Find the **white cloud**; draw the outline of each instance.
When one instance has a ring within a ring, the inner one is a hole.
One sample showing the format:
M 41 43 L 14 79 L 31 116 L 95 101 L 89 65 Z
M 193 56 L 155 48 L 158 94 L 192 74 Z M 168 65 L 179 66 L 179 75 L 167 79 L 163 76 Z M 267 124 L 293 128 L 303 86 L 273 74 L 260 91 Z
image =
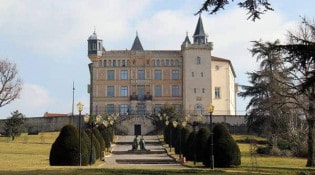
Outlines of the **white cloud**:
M 38 85 L 32 84 L 24 84 L 21 92 L 20 97 L 11 103 L 1 108 L 0 117 L 0 118 L 4 118 L 9 115 L 12 111 L 18 110 L 22 113 L 27 115 L 27 117 L 34 117 L 43 116 L 44 113 L 49 110 L 53 110 L 59 108 L 59 106 L 65 105 L 61 102 L 62 101 L 50 95 L 48 91 L 44 88 Z M 31 114 L 36 116 L 30 116 L 27 114 Z
M 87 40 L 89 34 L 92 34 L 95 25 L 97 31 L 101 31 L 102 36 L 108 40 L 118 40 L 124 37 L 127 33 L 130 26 L 130 22 L 140 14 L 142 13 L 144 8 L 148 5 L 150 1 L 127 1 L 119 0 L 97 1 L 79 1 L 75 0 L 59 1 L 51 0 L 39 1 L 27 0 L 23 1 L 13 0 L 1 1 L 0 14 L 0 27 L 2 35 L 6 36 L 6 40 L 13 43 L 15 45 L 23 48 L 27 48 L 36 53 L 40 53 L 51 58 L 64 58 L 66 54 L 73 52 L 73 49 L 77 47 Z

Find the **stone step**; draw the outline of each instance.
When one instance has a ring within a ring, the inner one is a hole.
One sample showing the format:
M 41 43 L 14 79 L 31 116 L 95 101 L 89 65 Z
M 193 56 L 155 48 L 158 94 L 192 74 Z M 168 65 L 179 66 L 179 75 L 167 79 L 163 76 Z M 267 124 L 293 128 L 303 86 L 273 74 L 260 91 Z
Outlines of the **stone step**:
M 134 143 L 132 142 L 117 142 L 114 144 L 121 145 L 131 145 Z M 159 145 L 162 143 L 158 142 L 152 142 L 148 141 L 150 142 L 145 142 L 146 145 Z
M 135 151 L 129 150 L 127 151 L 112 151 L 112 154 L 120 155 L 127 154 L 163 154 L 167 152 L 164 150 L 159 150 L 151 151 L 149 150 L 145 151 L 137 150 Z
M 116 163 L 123 164 L 177 164 L 179 163 L 172 159 L 116 159 Z

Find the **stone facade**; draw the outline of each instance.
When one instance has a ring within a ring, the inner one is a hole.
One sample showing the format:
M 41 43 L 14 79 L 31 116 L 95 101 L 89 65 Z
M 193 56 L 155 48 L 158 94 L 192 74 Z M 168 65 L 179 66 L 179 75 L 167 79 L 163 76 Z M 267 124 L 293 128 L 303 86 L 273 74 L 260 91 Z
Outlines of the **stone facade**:
M 209 114 L 206 110 L 207 106 L 211 104 L 215 106 L 214 115 L 236 115 L 236 94 L 235 73 L 232 65 L 229 60 L 212 56 L 211 52 L 213 47 L 212 42 L 208 42 L 207 36 L 204 31 L 201 17 L 200 15 L 193 37 L 193 44 L 187 35 L 181 46 L 181 50 L 144 50 L 137 34 L 131 49 L 129 50 L 114 50 L 108 51 L 103 47 L 101 39 L 97 37 L 95 32 L 88 38 L 88 56 L 91 62 L 89 65 L 90 73 L 90 83 L 88 87 L 90 95 L 90 114 L 107 114 L 118 113 L 122 115 L 131 114 L 134 116 L 151 116 L 158 113 L 163 104 L 167 103 L 175 106 L 179 110 L 184 110 L 183 113 L 192 115 Z M 143 130 L 151 130 L 144 127 Z M 130 125 L 135 126 L 136 122 Z

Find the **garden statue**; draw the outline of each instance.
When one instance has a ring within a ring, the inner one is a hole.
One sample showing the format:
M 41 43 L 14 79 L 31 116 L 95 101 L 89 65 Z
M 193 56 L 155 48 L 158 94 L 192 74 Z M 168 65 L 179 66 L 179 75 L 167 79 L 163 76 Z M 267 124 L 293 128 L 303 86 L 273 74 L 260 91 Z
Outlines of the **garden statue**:
M 141 136 L 140 141 L 139 145 L 140 143 L 140 150 L 146 150 L 145 146 L 145 142 L 143 136 Z

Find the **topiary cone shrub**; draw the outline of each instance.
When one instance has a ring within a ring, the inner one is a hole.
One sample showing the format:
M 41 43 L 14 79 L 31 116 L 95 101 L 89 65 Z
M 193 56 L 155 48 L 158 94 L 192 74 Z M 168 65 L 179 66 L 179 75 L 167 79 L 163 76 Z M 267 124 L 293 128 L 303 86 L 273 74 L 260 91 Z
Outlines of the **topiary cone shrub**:
M 49 159 L 50 163 L 50 165 L 64 166 L 65 165 L 72 166 L 79 165 L 80 161 L 79 155 L 79 136 L 78 131 L 75 126 L 71 125 L 67 125 L 62 128 L 60 133 L 59 135 L 53 144 L 51 148 Z
M 100 157 L 102 160 L 103 156 L 103 151 L 105 151 L 105 142 L 101 134 L 97 128 L 93 128 L 93 133 L 94 135 L 97 139 L 100 145 Z
M 83 139 L 87 146 L 87 154 L 88 164 L 94 164 L 96 160 L 96 151 L 95 144 L 93 142 L 93 136 L 92 139 L 92 144 L 91 146 L 90 130 L 91 129 L 85 129 L 84 132 L 85 133 L 81 135 Z M 92 154 L 92 158 L 91 156 Z
M 93 132 L 92 135 L 92 145 L 95 149 L 95 159 L 99 159 L 100 157 L 101 149 L 100 144 L 98 140 L 95 136 Z M 86 129 L 86 132 L 89 137 L 90 141 L 91 139 L 91 131 L 90 129 Z
M 102 125 L 97 128 L 99 131 L 104 140 L 106 151 L 109 151 L 109 149 L 111 146 L 111 142 L 110 131 L 109 133 L 110 128 L 108 126 L 107 128 L 103 125 Z
M 237 144 L 232 137 L 226 127 L 222 124 L 216 124 L 213 130 L 213 139 L 214 147 L 213 145 L 214 151 L 213 149 L 214 155 L 214 166 L 217 167 L 232 167 L 239 166 L 241 163 L 241 155 L 240 150 Z M 210 153 L 211 149 L 210 145 L 211 141 L 211 137 L 209 137 L 208 142 L 209 148 L 207 152 L 206 153 L 209 158 L 204 160 L 203 163 L 205 166 L 210 167 Z
M 195 142 L 196 140 L 197 132 L 193 131 L 189 134 L 186 144 L 184 146 L 183 154 L 186 159 L 187 160 L 191 161 L 195 160 L 196 152 L 196 142 Z
M 210 132 L 209 129 L 202 127 L 202 129 L 201 127 L 197 133 L 196 140 L 196 148 L 197 160 L 198 162 L 202 162 L 206 159 L 208 158 L 205 153 L 206 152 L 208 152 L 209 148 L 208 140 L 210 136 Z
M 84 166 L 89 164 L 89 152 L 90 154 L 89 147 L 90 149 L 89 144 L 90 140 L 88 136 L 85 131 L 86 130 L 81 130 L 81 164 L 84 165 Z

